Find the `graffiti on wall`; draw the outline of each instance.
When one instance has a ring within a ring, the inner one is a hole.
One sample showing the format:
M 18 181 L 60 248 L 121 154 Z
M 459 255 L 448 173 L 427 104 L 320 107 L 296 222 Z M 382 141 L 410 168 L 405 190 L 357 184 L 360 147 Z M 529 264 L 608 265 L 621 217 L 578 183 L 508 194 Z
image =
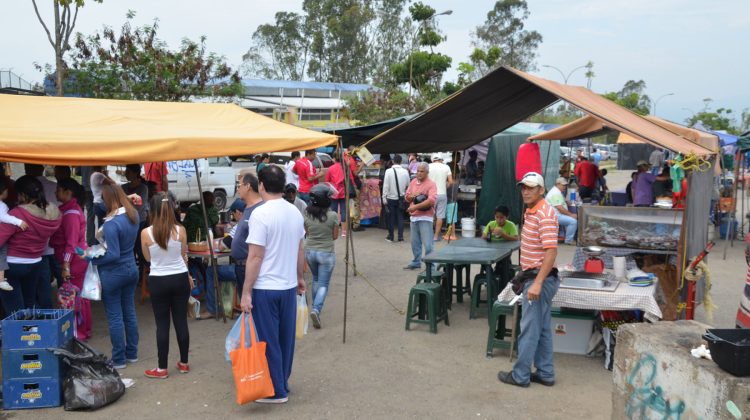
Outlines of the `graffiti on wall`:
M 657 362 L 654 356 L 650 354 L 644 354 L 629 374 L 627 382 L 632 388 L 626 407 L 626 414 L 629 419 L 681 419 L 686 407 L 685 403 L 682 399 L 676 398 L 668 399 L 664 394 L 664 390 L 656 384 L 657 374 Z

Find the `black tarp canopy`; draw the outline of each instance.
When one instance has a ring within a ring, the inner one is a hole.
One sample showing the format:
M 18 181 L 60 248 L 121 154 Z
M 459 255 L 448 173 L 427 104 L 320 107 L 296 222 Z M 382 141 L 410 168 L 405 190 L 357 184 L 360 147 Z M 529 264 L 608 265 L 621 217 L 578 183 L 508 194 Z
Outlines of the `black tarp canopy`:
M 340 136 L 343 143 L 344 147 L 352 146 L 357 146 L 366 142 L 376 136 L 398 125 L 415 117 L 417 114 L 409 115 L 382 121 L 373 124 L 338 130 L 323 130 L 324 132 Z

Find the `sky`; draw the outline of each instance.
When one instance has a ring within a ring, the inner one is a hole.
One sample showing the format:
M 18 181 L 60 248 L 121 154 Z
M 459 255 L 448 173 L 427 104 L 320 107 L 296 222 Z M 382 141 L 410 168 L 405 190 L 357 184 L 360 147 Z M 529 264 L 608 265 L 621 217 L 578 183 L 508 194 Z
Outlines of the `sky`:
M 599 93 L 618 90 L 630 79 L 646 81 L 648 95 L 654 100 L 659 99 L 656 114 L 679 123 L 704 107 L 703 98 L 712 98 L 711 108 L 730 108 L 739 116 L 742 110 L 750 107 L 750 56 L 747 45 L 750 40 L 750 1 L 744 0 L 528 0 L 530 14 L 525 28 L 540 32 L 544 39 L 538 51 L 539 70 L 531 73 L 556 81 L 564 81 L 559 71 L 542 65 L 556 66 L 564 75 L 593 60 L 595 75 L 591 88 Z M 159 17 L 159 37 L 175 48 L 183 37 L 197 39 L 202 35 L 207 36 L 207 50 L 225 55 L 232 66 L 238 67 L 251 42 L 251 36 L 258 25 L 271 22 L 276 11 L 300 11 L 302 0 L 215 0 L 211 2 L 191 0 L 105 0 L 102 4 L 90 2 L 79 13 L 76 30 L 89 35 L 104 25 L 120 28 L 129 9 L 137 12 L 136 24 L 146 24 Z M 43 79 L 32 63 L 54 63 L 53 50 L 35 14 L 30 0 L 3 0 L 0 15 L 0 70 L 10 70 L 32 83 Z M 489 0 L 421 0 L 438 11 L 453 10 L 451 15 L 438 17 L 440 27 L 448 39 L 436 49 L 452 57 L 453 63 L 444 80 L 455 80 L 457 63 L 465 61 L 472 48 L 470 32 L 484 21 L 494 2 Z M 586 85 L 585 70 L 579 68 L 569 77 L 568 84 Z M 43 17 L 50 21 L 52 14 L 51 0 L 37 0 Z

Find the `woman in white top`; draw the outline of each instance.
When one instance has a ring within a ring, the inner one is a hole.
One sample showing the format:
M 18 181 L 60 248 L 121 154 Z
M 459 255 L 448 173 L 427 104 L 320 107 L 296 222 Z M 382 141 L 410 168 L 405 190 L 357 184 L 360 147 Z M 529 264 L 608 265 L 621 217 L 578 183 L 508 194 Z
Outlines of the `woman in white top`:
M 151 226 L 143 230 L 141 234 L 142 247 L 145 260 L 150 262 L 150 272 L 148 284 L 156 325 L 158 360 L 158 367 L 144 372 L 147 377 L 164 379 L 168 377 L 168 366 L 170 315 L 174 326 L 180 353 L 180 359 L 177 364 L 177 369 L 182 373 L 189 373 L 188 357 L 189 343 L 189 334 L 187 320 L 187 306 L 194 280 L 189 275 L 187 265 L 187 241 L 185 228 L 176 222 L 173 202 L 165 193 L 159 192 L 151 199 L 150 208 Z

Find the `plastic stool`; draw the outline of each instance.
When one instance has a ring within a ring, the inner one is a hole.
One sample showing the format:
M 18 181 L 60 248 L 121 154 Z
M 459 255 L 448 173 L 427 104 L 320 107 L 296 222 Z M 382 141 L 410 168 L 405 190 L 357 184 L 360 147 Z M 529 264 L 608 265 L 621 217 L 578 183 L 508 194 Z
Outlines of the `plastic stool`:
M 430 278 L 428 282 L 433 283 L 440 283 L 443 275 L 443 272 L 436 270 L 432 270 L 431 273 Z M 416 284 L 427 281 L 426 269 L 418 274 Z
M 454 293 L 456 296 L 456 300 L 459 304 L 463 302 L 463 295 L 465 294 L 471 297 L 470 270 L 470 264 L 453 265 L 454 273 L 454 282 L 450 285 L 451 299 Z M 466 273 L 465 281 L 464 283 L 462 274 L 465 269 Z
M 449 326 L 448 313 L 443 296 L 443 290 L 441 285 L 437 283 L 421 283 L 412 287 L 410 291 L 407 307 L 408 312 L 406 315 L 405 329 L 409 331 L 411 322 L 429 324 L 430 326 L 430 331 L 435 334 L 437 333 L 437 323 L 442 320 Z M 425 304 L 427 307 L 427 319 L 420 319 L 425 313 Z
M 487 341 L 486 356 L 492 358 L 494 348 L 511 349 L 511 345 L 516 351 L 518 346 L 517 340 L 513 341 L 505 340 L 512 336 L 512 330 L 506 328 L 506 316 L 513 316 L 513 307 L 505 302 L 494 301 L 490 317 L 489 329 Z M 517 318 L 513 321 L 516 334 L 516 339 L 520 334 L 521 305 L 519 305 Z
M 469 319 L 476 319 L 476 311 L 482 303 L 487 303 L 487 300 L 480 300 L 481 291 L 482 287 L 487 288 L 487 283 L 486 274 L 480 273 L 475 276 L 471 290 L 471 299 Z

